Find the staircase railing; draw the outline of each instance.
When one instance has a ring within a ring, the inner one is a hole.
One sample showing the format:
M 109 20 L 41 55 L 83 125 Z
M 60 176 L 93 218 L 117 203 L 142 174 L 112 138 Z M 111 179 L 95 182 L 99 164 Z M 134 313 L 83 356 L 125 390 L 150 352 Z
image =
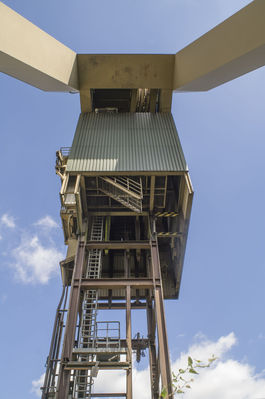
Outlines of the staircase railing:
M 142 182 L 139 177 L 138 180 L 123 176 L 115 177 L 99 177 L 99 183 L 98 188 L 107 195 L 119 202 L 124 206 L 138 213 L 142 213 L 142 201 L 143 197 L 142 186 Z

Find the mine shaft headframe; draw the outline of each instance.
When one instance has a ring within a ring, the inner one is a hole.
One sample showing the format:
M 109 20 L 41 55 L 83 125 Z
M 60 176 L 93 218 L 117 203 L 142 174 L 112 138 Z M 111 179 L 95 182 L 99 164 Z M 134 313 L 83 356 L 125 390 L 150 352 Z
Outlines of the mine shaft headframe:
M 144 112 L 160 112 L 160 115 L 147 115 L 149 119 L 170 118 L 170 112 L 172 91 L 205 91 L 240 76 L 265 64 L 265 27 L 264 22 L 265 4 L 264 0 L 255 0 L 246 7 L 176 54 L 77 54 L 0 2 L 0 70 L 31 85 L 46 91 L 69 92 L 80 92 L 82 118 L 99 117 L 89 112 L 99 113 L 103 111 L 126 113 L 126 118 L 145 119 Z M 138 358 L 145 346 L 149 346 L 150 363 L 153 398 L 157 399 L 159 394 L 158 377 L 161 371 L 162 387 L 167 387 L 168 397 L 171 397 L 171 374 L 165 322 L 163 280 L 174 281 L 173 297 L 180 286 L 174 283 L 180 281 L 181 267 L 173 269 L 172 279 L 168 278 L 167 271 L 163 272 L 168 260 L 162 253 L 168 254 L 169 239 L 182 239 L 183 255 L 178 257 L 179 251 L 172 251 L 172 256 L 181 266 L 183 259 L 193 191 L 185 168 L 180 169 L 183 173 L 168 179 L 179 183 L 178 196 L 172 193 L 174 203 L 182 206 L 165 209 L 156 209 L 155 187 L 156 175 L 151 173 L 147 185 L 150 189 L 147 204 L 151 212 L 156 211 L 157 223 L 152 215 L 150 226 L 151 238 L 142 243 L 139 227 L 135 228 L 135 242 L 129 242 L 119 239 L 100 243 L 92 237 L 87 243 L 88 222 L 81 214 L 82 196 L 91 185 L 93 189 L 93 176 L 82 174 L 84 170 L 64 176 L 68 166 L 68 150 L 57 153 L 56 171 L 63 181 L 61 193 L 63 220 L 67 225 L 65 229 L 70 237 L 69 242 L 67 260 L 61 263 L 62 269 L 69 268 L 62 279 L 73 281 L 71 290 L 58 383 L 58 399 L 65 399 L 72 387 L 70 383 L 72 372 L 81 362 L 74 363 L 78 356 L 82 357 L 91 337 L 91 315 L 95 315 L 94 304 L 98 302 L 97 290 L 118 289 L 122 286 L 125 293 L 122 304 L 126 309 L 126 353 L 127 394 L 118 394 L 130 399 L 132 394 L 131 351 L 138 350 Z M 126 190 L 120 177 L 103 174 L 99 174 L 100 192 L 119 201 L 137 214 L 142 213 L 142 188 L 135 193 L 130 187 L 138 181 L 128 176 Z M 134 290 L 137 307 L 141 299 L 140 287 L 151 291 L 147 298 L 145 292 L 148 327 L 148 340 L 137 339 L 134 343 L 131 338 L 131 312 Z M 124 254 L 121 263 L 124 267 L 124 278 L 122 281 L 117 267 L 117 279 L 113 278 L 114 268 L 105 278 L 99 278 L 101 267 L 105 276 L 109 263 L 101 265 L 101 254 L 103 250 L 118 251 L 123 250 Z M 52 380 L 56 375 L 59 347 L 57 336 L 61 337 L 61 330 L 55 329 L 48 364 L 51 365 L 44 381 Z M 141 259 L 137 249 L 150 251 L 149 257 L 143 256 L 142 261 L 146 266 L 143 280 L 138 278 L 139 266 L 134 276 L 129 276 L 130 266 L 128 253 L 132 249 L 136 249 L 136 256 L 132 256 L 135 266 Z M 75 348 L 75 342 L 78 314 L 82 302 L 84 316 L 79 326 L 82 332 L 82 350 Z M 102 240 L 103 215 L 93 215 L 93 236 L 98 234 L 98 224 L 102 226 L 100 235 Z M 55 327 L 64 325 L 63 316 L 66 300 L 62 295 L 63 308 L 58 307 Z M 78 398 L 84 397 L 80 392 L 84 387 L 82 369 L 77 375 Z M 123 193 L 127 192 L 137 201 L 125 202 Z M 157 358 L 155 334 L 156 329 L 160 354 Z M 110 296 L 103 298 L 103 306 L 111 304 Z M 99 364 L 91 362 L 82 366 L 98 368 Z M 180 225 L 173 222 L 181 212 Z M 159 252 L 159 239 L 166 250 Z M 146 218 L 146 235 L 148 235 L 148 214 Z M 84 197 L 84 215 L 88 214 Z M 83 278 L 84 263 L 87 273 Z M 128 116 L 128 112 L 141 114 Z M 82 291 L 91 292 L 85 296 Z M 107 358 L 109 368 L 111 358 Z M 125 115 L 119 115 L 120 121 Z M 122 347 L 118 350 L 123 353 Z M 116 115 L 103 115 L 107 117 Z
M 162 96 L 175 91 L 204 91 L 208 90 L 258 68 L 265 64 L 265 27 L 264 23 L 265 5 L 264 0 L 255 0 L 244 8 L 177 53 L 164 55 L 158 54 L 77 54 L 2 3 L 0 3 L 0 71 L 45 91 L 72 92 L 80 92 L 82 113 L 91 110 L 91 89 L 152 89 L 161 90 Z M 229 37 L 229 45 L 226 44 Z

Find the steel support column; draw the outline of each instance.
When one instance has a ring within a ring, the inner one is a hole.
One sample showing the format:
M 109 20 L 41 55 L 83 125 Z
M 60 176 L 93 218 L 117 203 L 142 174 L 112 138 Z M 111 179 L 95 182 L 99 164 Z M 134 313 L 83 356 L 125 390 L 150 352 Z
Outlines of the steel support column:
M 131 287 L 127 285 L 126 290 L 126 330 L 127 352 L 127 362 L 129 362 L 129 366 L 127 370 L 126 383 L 126 385 L 127 399 L 132 399 L 132 351 L 131 332 L 132 328 L 131 327 Z
M 71 290 L 69 303 L 69 307 L 65 331 L 65 334 L 63 347 L 61 361 L 58 384 L 57 399 L 64 399 L 68 398 L 69 387 L 71 372 L 71 370 L 65 368 L 66 362 L 71 361 L 74 344 L 76 328 L 78 310 L 80 302 L 80 291 L 82 276 L 82 271 L 84 263 L 85 251 L 85 245 L 83 242 L 79 241 L 76 254 L 75 263 L 71 285 Z
M 126 395 L 127 393 L 126 399 L 132 399 L 133 396 L 132 391 L 132 337 L 131 314 L 131 289 L 130 285 L 127 285 L 126 288 L 126 336 L 127 352 L 126 359 L 129 364 L 129 366 L 126 372 Z M 130 275 L 129 264 L 129 254 L 126 250 L 124 255 L 125 269 L 125 275 L 128 279 Z
M 149 356 L 150 378 L 151 392 L 152 396 L 151 399 L 158 399 L 159 395 L 159 376 L 157 360 L 155 340 L 155 335 L 156 325 L 155 314 L 153 306 L 151 297 L 150 296 L 146 303 L 147 321 L 148 334 L 149 346 Z
M 157 326 L 158 337 L 159 351 L 159 361 L 162 383 L 162 387 L 167 389 L 167 397 L 168 399 L 172 397 L 172 391 L 171 372 L 167 335 L 165 317 L 163 298 L 162 284 L 160 266 L 159 254 L 158 249 L 157 240 L 153 239 L 151 241 L 151 261 L 152 273 L 154 281 L 154 288 L 155 310 Z M 160 284 L 156 284 L 158 279 L 160 280 Z

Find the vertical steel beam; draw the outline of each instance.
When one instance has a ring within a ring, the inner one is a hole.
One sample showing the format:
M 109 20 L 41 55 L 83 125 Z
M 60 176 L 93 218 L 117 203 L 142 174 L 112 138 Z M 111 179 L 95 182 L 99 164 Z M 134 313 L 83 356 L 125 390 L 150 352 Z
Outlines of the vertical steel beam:
M 159 354 L 159 362 L 161 374 L 162 383 L 162 387 L 167 389 L 167 397 L 168 399 L 172 397 L 172 390 L 171 371 L 167 336 L 165 316 L 163 299 L 162 282 L 161 276 L 159 255 L 157 242 L 153 233 L 151 241 L 151 262 L 154 285 L 154 290 L 155 308 L 157 327 L 158 336 Z M 155 232 L 155 222 L 153 218 L 153 227 L 151 231 Z
M 68 361 L 72 360 L 72 353 L 74 345 L 75 336 L 78 310 L 80 303 L 80 289 L 81 285 L 82 273 L 84 263 L 85 253 L 85 244 L 79 240 L 75 261 L 71 285 L 71 290 L 69 303 L 69 307 L 66 324 L 63 348 L 62 352 L 60 369 L 58 381 L 57 395 L 56 398 L 59 399 L 64 399 L 68 398 L 69 386 L 71 374 L 71 371 L 65 369 L 65 365 Z
M 127 285 L 126 288 L 126 334 L 127 352 L 126 359 L 129 363 L 129 368 L 127 369 L 126 376 L 126 399 L 132 399 L 133 395 L 132 394 L 132 339 L 131 312 L 131 289 L 130 285 Z M 125 272 L 125 276 L 128 278 L 130 274 L 129 267 L 129 254 L 126 250 L 124 256 Z
M 156 351 L 155 336 L 156 325 L 155 314 L 152 302 L 151 296 L 150 295 L 146 302 L 147 320 L 147 324 L 149 344 L 149 357 L 150 375 L 151 395 L 151 399 L 158 399 L 159 395 L 159 373 L 157 359 Z
M 130 364 L 129 363 L 129 368 L 127 369 L 126 384 L 126 392 L 127 394 L 126 399 L 132 399 L 133 395 L 132 394 L 132 345 L 131 336 L 132 332 L 131 321 L 131 287 L 128 285 L 126 288 L 126 331 L 127 353 L 127 360 Z
M 152 214 L 154 207 L 154 201 L 155 185 L 155 178 L 156 178 L 155 176 L 151 176 L 150 189 L 150 211 Z

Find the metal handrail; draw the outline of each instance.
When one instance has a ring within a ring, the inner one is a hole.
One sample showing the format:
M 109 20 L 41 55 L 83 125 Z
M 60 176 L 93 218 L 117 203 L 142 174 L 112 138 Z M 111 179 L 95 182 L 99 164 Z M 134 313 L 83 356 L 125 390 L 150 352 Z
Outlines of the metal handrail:
M 138 182 L 130 178 L 126 177 L 127 178 L 110 176 L 111 177 L 104 176 L 100 176 L 100 180 L 101 179 L 127 194 L 140 200 L 143 198 L 142 191 L 142 187 L 141 178 Z
M 62 156 L 66 157 L 69 156 L 71 149 L 71 147 L 62 147 L 61 146 L 60 151 L 62 155 Z
M 96 322 L 95 341 L 97 346 L 97 343 L 102 345 L 103 343 L 106 348 L 107 348 L 114 345 L 120 347 L 120 322 L 118 321 L 98 321 L 100 322 Z M 104 332 L 106 334 L 101 334 Z

